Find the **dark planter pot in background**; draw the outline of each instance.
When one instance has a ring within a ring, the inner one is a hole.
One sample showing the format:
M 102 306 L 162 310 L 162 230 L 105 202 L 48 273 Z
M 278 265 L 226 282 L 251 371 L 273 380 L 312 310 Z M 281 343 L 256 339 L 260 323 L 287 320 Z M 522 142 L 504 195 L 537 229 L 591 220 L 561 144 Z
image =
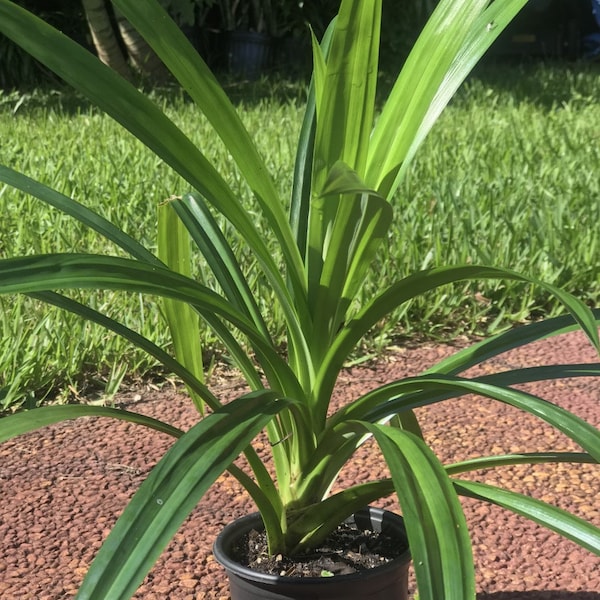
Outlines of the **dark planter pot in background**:
M 213 550 L 216 559 L 225 569 L 229 578 L 231 596 L 232 600 L 406 600 L 408 596 L 408 569 L 410 561 L 410 555 L 408 550 L 400 557 L 379 567 L 357 573 L 320 578 L 282 577 L 260 573 L 242 565 L 230 558 L 231 550 L 237 541 L 250 530 L 263 528 L 260 514 L 256 513 L 239 519 L 225 527 L 215 542 Z M 402 517 L 390 512 L 374 508 L 369 508 L 358 512 L 349 520 L 355 522 L 360 530 L 387 531 L 396 535 L 406 543 L 406 536 Z
M 256 79 L 270 67 L 272 41 L 270 36 L 266 34 L 248 31 L 233 31 L 229 33 L 228 46 L 228 64 L 230 72 L 243 76 L 249 79 Z

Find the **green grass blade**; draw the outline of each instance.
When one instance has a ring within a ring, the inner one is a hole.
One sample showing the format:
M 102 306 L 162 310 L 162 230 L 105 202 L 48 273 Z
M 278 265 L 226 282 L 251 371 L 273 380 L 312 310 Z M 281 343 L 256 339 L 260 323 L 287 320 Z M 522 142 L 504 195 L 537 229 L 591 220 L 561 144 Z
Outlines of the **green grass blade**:
M 468 529 L 461 505 L 443 466 L 423 441 L 409 433 L 391 427 L 362 423 L 374 436 L 382 451 L 389 469 L 405 521 L 417 582 L 420 600 L 466 600 L 475 598 L 474 566 Z
M 262 391 L 244 396 L 225 406 L 219 411 L 208 416 L 181 436 L 151 472 L 125 509 L 95 558 L 77 596 L 78 600 L 124 600 L 131 597 L 166 545 L 207 490 L 258 433 L 286 405 L 274 392 Z
M 188 304 L 164 298 L 162 303 L 173 343 L 175 358 L 200 381 L 204 381 L 202 349 L 200 344 L 201 334 L 199 317 L 195 310 Z M 159 207 L 158 218 L 158 233 L 157 238 L 158 256 L 167 267 L 188 277 L 191 277 L 191 246 L 189 234 L 170 203 L 166 203 Z M 197 409 L 203 414 L 204 408 L 202 398 L 197 395 L 193 388 L 189 387 L 188 391 Z
M 600 528 L 596 527 L 587 521 L 558 508 L 536 499 L 507 490 L 484 484 L 460 480 L 453 482 L 458 493 L 465 496 L 495 504 L 527 518 L 571 540 L 600 557 Z
M 123 420 L 144 426 L 169 435 L 178 438 L 183 434 L 181 430 L 159 420 L 140 414 L 118 409 L 107 407 L 83 405 L 54 405 L 21 412 L 0 418 L 0 443 L 15 437 L 38 429 L 47 426 L 69 420 L 85 417 L 105 417 Z

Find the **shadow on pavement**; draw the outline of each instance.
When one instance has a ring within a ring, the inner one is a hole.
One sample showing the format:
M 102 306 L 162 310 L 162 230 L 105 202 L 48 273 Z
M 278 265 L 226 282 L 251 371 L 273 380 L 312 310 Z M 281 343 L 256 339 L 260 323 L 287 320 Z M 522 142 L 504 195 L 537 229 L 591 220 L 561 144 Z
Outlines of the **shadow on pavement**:
M 477 600 L 600 600 L 600 592 L 574 592 L 555 590 L 553 591 L 530 591 L 526 592 L 518 591 L 508 591 L 477 594 Z

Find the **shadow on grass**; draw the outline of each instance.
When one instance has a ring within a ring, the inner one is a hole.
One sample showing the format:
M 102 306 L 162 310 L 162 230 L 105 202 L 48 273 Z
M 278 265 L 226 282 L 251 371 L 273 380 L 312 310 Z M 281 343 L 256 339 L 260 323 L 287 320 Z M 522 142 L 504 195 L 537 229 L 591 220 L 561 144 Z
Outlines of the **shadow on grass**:
M 452 102 L 459 104 L 486 101 L 490 97 L 508 97 L 517 104 L 522 102 L 530 103 L 549 111 L 561 106 L 580 102 L 587 103 L 600 96 L 600 63 L 532 60 L 523 62 L 499 61 L 484 61 L 474 71 Z M 301 102 L 305 100 L 309 80 L 307 74 L 297 74 L 293 76 L 273 70 L 253 82 L 224 73 L 217 73 L 217 78 L 235 105 L 253 106 L 267 100 L 282 103 L 293 101 Z M 41 109 L 48 109 L 68 115 L 91 110 L 91 104 L 82 96 L 59 81 L 55 81 L 45 86 L 8 91 L 0 89 L 0 112 L 8 110 L 16 115 L 29 113 Z M 180 101 L 185 95 L 176 83 L 163 86 L 154 86 L 138 82 L 137 87 L 157 100 L 159 104 Z M 379 108 L 390 91 L 400 68 L 386 64 L 380 73 L 377 94 Z
M 27 115 L 42 110 L 57 112 L 64 115 L 72 115 L 97 110 L 84 96 L 60 81 L 56 81 L 37 87 L 24 86 L 20 89 L 6 90 L 0 89 L 0 112 L 10 112 L 15 115 Z M 253 106 L 266 101 L 273 101 L 283 104 L 293 101 L 305 101 L 308 84 L 308 78 L 301 75 L 294 77 L 287 77 L 279 73 L 274 72 L 252 81 L 234 77 L 227 74 L 217 74 L 218 79 L 226 93 L 235 105 Z M 135 86 L 160 105 L 184 101 L 191 101 L 175 82 L 165 85 L 155 86 L 142 83 Z
M 471 83 L 475 90 L 480 85 L 493 92 L 495 96 L 509 95 L 516 104 L 526 102 L 547 110 L 552 110 L 567 104 L 580 101 L 585 103 L 597 98 L 600 91 L 600 62 L 555 60 L 547 61 L 536 59 L 517 61 L 506 60 L 494 61 L 484 59 L 475 69 L 468 79 L 466 89 Z M 466 98 L 470 98 L 467 90 Z

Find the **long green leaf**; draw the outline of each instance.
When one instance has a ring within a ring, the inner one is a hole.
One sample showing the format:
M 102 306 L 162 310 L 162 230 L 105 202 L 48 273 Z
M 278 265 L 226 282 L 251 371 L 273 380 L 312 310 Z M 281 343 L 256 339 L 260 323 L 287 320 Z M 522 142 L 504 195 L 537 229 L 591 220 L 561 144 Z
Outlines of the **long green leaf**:
M 177 360 L 200 381 L 204 382 L 203 360 L 200 339 L 201 334 L 199 316 L 189 304 L 183 303 L 165 298 L 163 304 L 165 314 Z M 191 247 L 189 234 L 169 202 L 159 207 L 158 216 L 158 233 L 157 237 L 158 255 L 164 264 L 171 269 L 188 277 L 191 277 Z M 202 398 L 196 394 L 192 387 L 188 387 L 188 392 L 197 408 L 202 414 L 204 410 Z
M 313 314 L 313 334 L 311 338 L 312 355 L 315 364 L 319 364 L 325 351 L 346 317 L 346 313 L 363 281 L 368 268 L 391 223 L 392 213 L 390 204 L 365 186 L 356 172 L 341 162 L 337 162 L 332 169 L 324 186 L 323 197 L 313 202 L 313 210 L 319 204 L 324 205 L 338 195 L 341 199 L 330 232 L 317 292 L 311 307 Z
M 328 248 L 333 228 L 344 228 L 344 219 L 336 217 L 339 209 L 345 211 L 343 199 L 330 195 L 323 200 L 324 189 L 330 173 L 336 164 L 343 163 L 363 178 L 368 148 L 368 142 L 373 123 L 379 44 L 379 31 L 381 16 L 381 0 L 366 2 L 343 0 L 336 20 L 323 78 L 320 69 L 315 69 L 316 95 L 316 127 L 313 170 L 311 211 L 309 216 L 307 264 L 309 307 L 314 315 L 324 262 L 330 252 L 335 252 L 338 248 Z M 318 48 L 314 53 L 319 56 Z
M 428 386 L 422 390 L 402 394 L 401 399 L 392 381 L 389 386 L 385 385 L 377 389 L 375 395 L 369 393 L 354 401 L 351 405 L 340 408 L 328 421 L 328 428 L 334 427 L 345 420 L 351 415 L 354 419 L 363 417 L 369 409 L 378 406 L 389 406 L 387 402 L 399 402 L 397 408 L 403 413 L 419 407 L 430 405 L 464 395 L 462 387 L 458 386 L 453 388 L 442 386 L 435 390 Z M 514 369 L 473 378 L 472 380 L 488 386 L 504 387 L 537 381 L 546 381 L 554 379 L 564 379 L 580 377 L 600 377 L 600 363 L 583 364 L 551 365 L 544 367 L 531 367 L 523 369 Z M 436 377 L 436 373 L 430 370 L 423 375 Z
M 105 417 L 123 420 L 144 426 L 177 438 L 181 437 L 183 431 L 159 420 L 140 414 L 124 410 L 107 407 L 80 405 L 52 405 L 21 412 L 0 418 L 0 443 L 22 434 L 37 430 L 43 427 L 70 420 L 86 417 Z
M 349 405 L 342 407 L 330 417 L 309 462 L 305 467 L 306 474 L 302 489 L 309 496 L 319 497 L 326 492 L 325 482 L 332 481 L 354 452 L 365 440 L 359 436 L 349 434 L 346 424 L 349 420 L 371 418 L 376 414 L 387 420 L 392 415 L 402 417 L 403 428 L 422 438 L 419 425 L 414 416 L 412 409 L 432 404 L 463 395 L 465 390 L 458 386 L 452 389 L 442 386 L 437 388 L 428 386 L 421 391 L 400 393 L 394 382 L 364 395 Z M 539 380 L 600 376 L 600 364 L 556 365 L 511 371 L 476 378 L 477 382 L 494 386 L 519 384 Z M 578 462 L 584 462 L 592 460 L 587 454 L 566 454 L 561 456 L 566 460 L 573 458 Z M 464 468 L 456 464 L 457 472 L 470 469 L 466 462 Z M 555 454 L 544 455 L 537 453 L 535 457 L 545 456 L 550 460 Z M 495 458 L 490 458 L 490 467 L 494 465 Z M 487 459 L 473 459 L 474 464 Z M 509 457 L 505 460 L 511 461 L 515 459 Z
M 441 0 L 414 45 L 388 98 L 373 133 L 371 141 L 366 181 L 388 198 L 399 168 L 406 156 L 409 147 L 456 54 L 467 36 L 470 27 L 488 0 L 469 0 L 457 3 L 452 0 Z
M 371 410 L 366 411 L 357 409 L 363 402 L 356 403 L 346 413 L 345 418 L 355 418 L 360 412 L 360 418 L 375 422 L 385 419 L 402 410 L 415 408 L 414 397 L 404 398 L 405 393 L 417 391 L 423 393 L 418 397 L 427 405 L 429 396 L 435 397 L 442 390 L 455 390 L 465 394 L 475 394 L 509 404 L 543 420 L 564 433 L 578 444 L 596 460 L 600 462 L 600 430 L 565 409 L 526 392 L 483 382 L 478 380 L 439 375 L 424 375 L 404 379 L 382 387 L 366 395 Z
M 575 542 L 581 546 L 600 556 L 600 528 L 596 527 L 587 521 L 558 508 L 536 499 L 507 490 L 484 484 L 460 480 L 454 482 L 457 492 L 462 495 L 495 504 L 527 518 Z
M 390 427 L 363 423 L 364 427 L 374 435 L 388 465 L 404 518 L 418 586 L 419 598 L 423 600 L 466 600 L 475 598 L 474 566 L 469 534 L 464 514 L 451 482 L 439 460 L 421 439 L 407 432 Z
M 218 282 L 230 303 L 252 321 L 261 335 L 273 345 L 269 331 L 257 305 L 253 294 L 230 245 L 221 231 L 216 221 L 201 198 L 196 194 L 187 194 L 180 200 L 176 200 L 172 204 Z M 289 328 L 289 346 L 298 357 L 295 372 L 301 382 L 309 382 L 312 375 L 312 366 L 307 358 L 308 349 L 305 337 L 296 318 L 295 310 L 285 293 L 280 298 L 282 309 L 286 315 Z M 227 346 L 237 357 L 237 361 L 244 374 L 250 370 L 231 339 Z M 266 376 L 271 381 L 275 380 L 265 364 Z M 216 332 L 221 330 L 216 325 L 212 319 L 211 324 Z M 226 331 L 219 332 L 221 339 L 225 339 Z M 262 363 L 260 353 L 256 358 Z
M 173 201 L 172 205 L 213 273 L 227 298 L 236 308 L 246 314 L 268 340 L 270 335 L 251 290 L 230 245 L 202 199 L 196 194 L 185 194 L 182 199 Z
M 451 374 L 457 374 L 485 361 L 515 348 L 522 347 L 529 343 L 549 337 L 559 335 L 576 330 L 579 327 L 571 315 L 563 315 L 558 317 L 551 318 L 518 327 L 496 335 L 458 351 L 435 365 L 427 372 Z M 600 326 L 600 309 L 592 309 L 592 314 L 597 326 Z
M 166 545 L 206 491 L 259 432 L 287 404 L 271 391 L 259 391 L 242 397 L 225 406 L 219 411 L 208 416 L 181 436 L 154 468 L 138 490 L 111 531 L 94 560 L 77 596 L 81 600 L 124 600 L 131 597 Z
M 597 464 L 597 462 L 590 455 L 585 453 L 563 452 L 541 452 L 537 453 L 527 453 L 500 455 L 485 457 L 479 457 L 445 466 L 447 473 L 452 476 L 461 473 L 479 470 L 495 468 L 503 466 L 560 463 Z
M 83 48 L 38 18 L 7 0 L 0 0 L 0 31 L 86 96 L 101 109 L 127 129 L 182 176 L 224 215 L 240 233 L 259 260 L 266 275 L 280 295 L 288 295 L 286 284 L 264 240 L 247 211 L 218 172 L 202 153 L 152 101 Z M 296 299 L 299 317 L 309 319 L 302 293 L 298 293 Z M 304 289 L 303 283 L 297 280 L 297 275 L 292 274 L 298 287 Z
M 399 399 L 398 390 L 394 388 L 395 383 L 379 387 L 374 393 L 369 393 L 356 400 L 351 405 L 341 408 L 331 416 L 327 426 L 332 427 L 349 418 L 360 418 L 371 409 L 376 406 L 382 407 L 389 402 L 398 400 L 402 406 L 402 414 L 407 410 L 432 404 L 460 396 L 464 393 L 461 387 L 450 389 L 444 386 L 435 391 L 430 388 L 405 394 Z M 472 381 L 491 386 L 510 386 L 538 381 L 585 377 L 595 377 L 600 376 L 600 363 L 582 364 L 559 364 L 541 367 L 534 367 L 519 369 L 515 369 L 473 378 Z M 435 377 L 439 374 L 429 369 L 423 375 Z
M 481 58 L 516 15 L 526 4 L 528 0 L 506 0 L 502 2 L 492 2 L 478 17 L 471 26 L 467 38 L 462 44 L 457 54 L 449 68 L 418 129 L 411 141 L 389 194 L 393 194 L 397 188 L 418 149 L 437 120 L 457 90 Z
M 290 207 L 290 221 L 301 256 L 306 258 L 307 242 L 307 235 L 309 224 L 315 136 L 316 132 L 316 111 L 317 97 L 321 97 L 323 93 L 317 94 L 317 80 L 324 81 L 326 69 L 326 58 L 328 54 L 335 25 L 335 19 L 327 28 L 320 46 L 312 33 L 311 37 L 313 46 L 314 64 L 314 73 L 310 84 L 307 101 L 297 147 Z
M 458 3 L 451 0 L 445 0 L 439 4 L 412 50 L 388 100 L 374 132 L 369 161 L 368 182 L 389 198 L 393 194 L 416 152 L 441 113 L 460 85 L 493 42 L 528 0 L 511 0 L 491 3 L 487 0 L 474 0 Z
M 179 376 L 193 392 L 215 412 L 221 407 L 221 403 L 204 384 L 172 357 L 149 340 L 118 322 L 89 307 L 69 298 L 53 292 L 38 292 L 30 296 L 72 312 L 88 320 L 115 332 L 156 358 L 160 364 Z M 268 471 L 251 446 L 244 452 L 255 477 L 256 482 L 240 469 L 232 465 L 229 470 L 243 485 L 257 505 L 263 516 L 269 538 L 277 540 L 281 537 L 281 514 L 283 509 L 278 495 Z M 109 416 L 122 418 L 151 427 L 177 437 L 184 432 L 170 426 L 134 413 L 124 415 L 124 411 L 107 413 L 101 408 L 102 413 L 98 416 Z M 256 390 L 261 388 L 260 380 L 253 370 L 251 362 L 247 369 L 230 342 L 226 342 L 227 347 L 232 351 L 249 384 L 254 384 Z M 29 427 L 36 429 L 42 425 L 43 421 L 27 416 L 22 423 L 26 428 L 16 432 L 15 435 L 29 431 Z M 80 409 L 84 416 L 88 416 L 86 411 L 90 408 L 96 410 L 96 407 L 75 407 L 74 415 L 79 416 Z M 47 416 L 53 419 L 62 420 L 61 412 Z
M 173 205 L 218 281 L 231 304 L 252 320 L 265 339 L 271 340 L 268 330 L 237 260 L 230 246 L 201 198 L 189 193 L 180 201 L 175 201 Z M 280 416 L 281 428 L 275 420 L 269 428 L 269 434 L 272 440 L 280 440 L 286 436 L 282 431 L 297 431 L 291 443 L 300 444 L 299 440 L 304 439 L 302 432 L 297 430 L 291 414 L 284 413 Z M 288 451 L 285 444 L 277 443 L 273 448 L 273 455 L 276 469 L 283 483 L 289 476 L 290 472 Z M 260 348 L 255 348 L 258 362 L 264 366 L 267 380 L 276 382 L 279 374 L 270 369 L 268 361 L 263 361 Z M 295 371 L 301 380 L 308 381 L 311 370 L 304 359 Z M 236 359 L 244 374 L 243 356 Z M 272 528 L 266 523 L 267 534 L 271 537 Z M 311 448 L 313 444 L 307 443 L 306 448 Z M 282 483 L 282 489 L 286 489 L 286 484 Z M 254 379 L 248 379 L 252 385 Z M 231 351 L 231 342 L 228 346 Z
M 260 204 L 272 231 L 277 237 L 285 257 L 289 276 L 297 293 L 299 304 L 302 299 L 304 287 L 302 260 L 294 239 L 286 214 L 264 161 L 260 156 L 253 141 L 230 101 L 214 76 L 176 24 L 170 19 L 159 3 L 151 0 L 142 3 L 137 0 L 115 0 L 115 4 L 142 35 L 203 112 L 225 144 Z
M 374 298 L 361 309 L 356 316 L 343 327 L 329 348 L 317 374 L 316 387 L 318 397 L 330 394 L 340 369 L 349 354 L 364 335 L 381 319 L 406 302 L 438 287 L 464 280 L 502 279 L 518 281 L 537 285 L 548 291 L 561 301 L 586 334 L 596 349 L 600 350 L 600 344 L 596 320 L 588 307 L 581 301 L 565 291 L 536 279 L 507 269 L 473 265 L 463 265 L 451 267 L 441 267 L 415 273 L 392 285 Z
M 128 259 L 93 255 L 65 254 L 22 257 L 0 261 L 0 293 L 28 293 L 70 288 L 85 289 L 111 289 L 151 294 L 187 302 L 195 306 L 207 320 L 219 315 L 249 337 L 253 345 L 261 351 L 265 367 L 275 374 L 272 384 L 293 397 L 302 397 L 302 391 L 295 376 L 273 346 L 260 333 L 248 319 L 217 294 L 199 283 L 167 269 Z
M 384 479 L 356 485 L 344 489 L 332 495 L 316 501 L 312 504 L 303 507 L 302 511 L 290 511 L 287 515 L 288 526 L 286 537 L 290 545 L 290 554 L 298 553 L 304 547 L 317 547 L 323 540 L 340 522 L 359 510 L 377 500 L 393 494 L 394 488 L 391 479 Z
M 379 32 L 381 17 L 381 0 L 373 0 L 369 2 L 356 2 L 352 0 L 342 0 L 327 58 L 324 86 L 318 97 L 317 112 L 317 130 L 315 146 L 315 159 L 318 166 L 314 176 L 315 193 L 321 194 L 327 175 L 335 163 L 342 161 L 363 176 L 374 116 L 379 46 Z
M 106 219 L 73 199 L 4 165 L 0 165 L 0 180 L 38 199 L 72 217 L 100 234 L 120 247 L 138 260 L 156 264 L 161 263 L 153 254 L 137 241 Z

